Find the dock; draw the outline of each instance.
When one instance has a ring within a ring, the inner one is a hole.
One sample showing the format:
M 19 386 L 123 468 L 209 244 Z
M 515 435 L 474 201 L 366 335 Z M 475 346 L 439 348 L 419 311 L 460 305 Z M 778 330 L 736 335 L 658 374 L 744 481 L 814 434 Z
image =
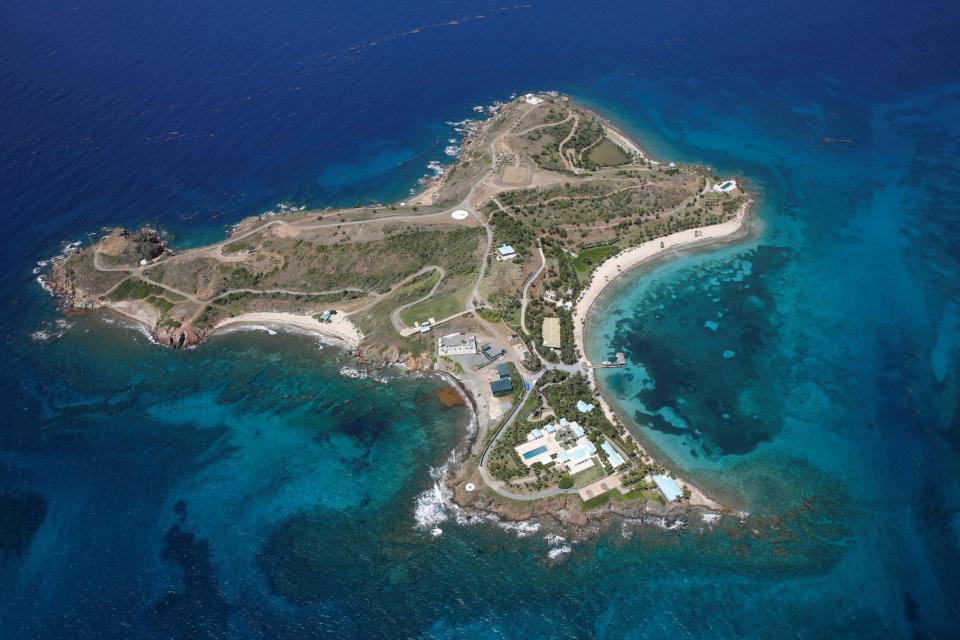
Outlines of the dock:
M 615 359 L 613 362 L 609 361 L 604 361 L 598 364 L 588 364 L 588 367 L 592 369 L 603 368 L 622 368 L 626 367 L 625 355 L 621 352 L 617 352 L 615 355 Z

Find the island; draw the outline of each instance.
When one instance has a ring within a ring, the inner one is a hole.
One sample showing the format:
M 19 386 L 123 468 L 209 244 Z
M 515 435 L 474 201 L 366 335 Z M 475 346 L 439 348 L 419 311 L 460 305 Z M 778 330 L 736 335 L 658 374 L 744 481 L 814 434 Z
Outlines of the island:
M 248 323 L 284 325 L 318 333 L 343 345 L 360 366 L 432 370 L 449 377 L 474 409 L 477 423 L 456 453 L 446 489 L 459 506 L 517 520 L 548 515 L 581 526 L 608 513 L 666 515 L 700 509 L 710 517 L 726 509 L 668 468 L 669 461 L 654 459 L 597 390 L 596 369 L 625 366 L 624 353 L 599 363 L 586 360 L 584 322 L 600 292 L 622 273 L 673 248 L 742 235 L 751 197 L 736 179 L 718 177 L 707 167 L 654 160 L 605 118 L 557 92 L 527 94 L 481 110 L 485 118 L 466 122 L 458 159 L 407 202 L 318 210 L 284 205 L 236 224 L 221 243 L 181 250 L 170 247 L 158 230 L 113 229 L 88 246 L 73 245 L 42 277 L 43 284 L 69 309 L 106 308 L 142 324 L 160 345 L 192 348 L 225 328 Z

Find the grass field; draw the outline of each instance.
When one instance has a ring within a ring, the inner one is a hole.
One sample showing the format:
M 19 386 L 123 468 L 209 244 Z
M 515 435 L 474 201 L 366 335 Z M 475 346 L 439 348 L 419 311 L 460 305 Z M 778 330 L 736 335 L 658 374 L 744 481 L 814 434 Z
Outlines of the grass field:
M 432 317 L 438 320 L 448 317 L 464 310 L 466 301 L 471 289 L 461 289 L 426 301 L 403 310 L 400 314 L 401 321 L 408 326 L 413 326 L 415 322 L 422 322 Z
M 575 259 L 574 264 L 578 274 L 585 274 L 601 263 L 619 252 L 620 248 L 616 245 L 608 245 L 591 248 L 581 251 Z
M 605 472 L 602 466 L 595 464 L 593 466 L 572 476 L 574 482 L 574 486 L 578 489 L 591 483 L 605 476 Z
M 585 157 L 589 164 L 594 164 L 598 166 L 618 166 L 626 163 L 630 161 L 630 157 L 618 146 L 609 139 L 605 139 L 600 143 L 586 152 Z

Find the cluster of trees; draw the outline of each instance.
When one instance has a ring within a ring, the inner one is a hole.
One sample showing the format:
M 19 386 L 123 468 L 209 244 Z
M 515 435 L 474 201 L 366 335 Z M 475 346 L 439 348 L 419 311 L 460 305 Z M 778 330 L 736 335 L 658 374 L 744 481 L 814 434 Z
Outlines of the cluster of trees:
M 544 380 L 548 380 L 551 384 L 543 386 L 543 394 L 547 402 L 554 410 L 557 416 L 571 417 L 575 416 L 578 423 L 585 428 L 588 432 L 595 431 L 610 438 L 619 438 L 621 428 L 609 421 L 603 411 L 596 409 L 588 413 L 581 413 L 577 411 L 576 404 L 578 400 L 593 404 L 597 403 L 593 391 L 587 378 L 579 373 L 571 375 L 563 372 L 554 370 L 544 375 Z
M 513 246 L 517 254 L 522 257 L 528 254 L 536 242 L 536 238 L 529 227 L 504 211 L 498 210 L 491 216 L 490 221 L 494 229 L 494 237 L 496 245 L 507 244 Z
M 572 147 L 578 154 L 600 140 L 604 135 L 604 131 L 601 124 L 595 118 L 589 117 L 585 117 L 580 120 L 579 125 L 571 141 Z

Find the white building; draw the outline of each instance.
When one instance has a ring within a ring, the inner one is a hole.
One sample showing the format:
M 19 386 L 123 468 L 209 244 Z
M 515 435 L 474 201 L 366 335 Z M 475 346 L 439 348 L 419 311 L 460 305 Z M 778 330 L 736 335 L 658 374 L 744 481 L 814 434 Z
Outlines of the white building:
M 507 260 L 512 260 L 516 255 L 514 248 L 510 245 L 504 245 L 500 246 L 497 250 L 498 254 L 498 260 L 504 261 Z
M 566 468 L 569 473 L 573 474 L 594 466 L 597 448 L 586 436 L 585 431 L 579 424 L 562 419 L 559 424 L 552 423 L 542 428 L 533 429 L 527 436 L 527 441 L 516 447 L 515 450 L 525 466 L 530 467 L 535 463 L 547 464 L 552 463 Z
M 463 333 L 453 333 L 438 338 L 438 353 L 440 356 L 461 355 L 472 355 L 478 352 L 477 340 L 475 335 Z
M 734 180 L 728 180 L 722 183 L 716 184 L 712 187 L 713 192 L 723 193 L 727 193 L 737 189 L 737 182 Z

